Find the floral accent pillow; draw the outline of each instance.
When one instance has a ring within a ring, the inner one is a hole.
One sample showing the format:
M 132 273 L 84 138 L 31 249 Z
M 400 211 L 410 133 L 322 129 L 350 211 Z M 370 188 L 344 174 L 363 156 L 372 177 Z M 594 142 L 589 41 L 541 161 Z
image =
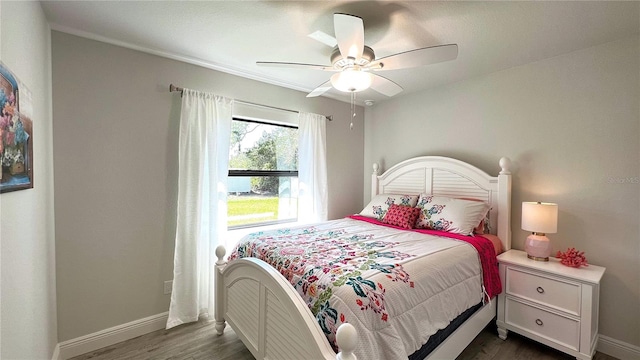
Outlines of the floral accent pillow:
M 472 235 L 475 228 L 485 216 L 489 208 L 488 204 L 484 202 L 445 197 L 441 196 L 434 196 L 426 194 L 421 194 L 418 200 L 416 207 L 421 209 L 420 214 L 415 226 L 417 228 L 431 229 L 436 230 L 445 231 L 467 235 Z
M 360 215 L 374 218 L 380 221 L 382 221 L 389 208 L 392 204 L 401 205 L 412 207 L 415 207 L 418 199 L 418 195 L 387 194 L 382 194 L 374 197 L 370 202 L 360 213 Z
M 392 204 L 389 208 L 382 221 L 384 223 L 408 229 L 412 229 L 415 225 L 420 213 L 420 208 L 402 205 Z

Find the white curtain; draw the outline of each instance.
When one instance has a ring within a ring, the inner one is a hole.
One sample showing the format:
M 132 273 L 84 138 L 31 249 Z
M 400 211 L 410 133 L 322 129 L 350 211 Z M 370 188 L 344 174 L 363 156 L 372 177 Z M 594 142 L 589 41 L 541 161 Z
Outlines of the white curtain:
M 212 94 L 185 89 L 182 96 L 179 142 L 179 168 L 177 218 L 175 245 L 173 289 L 166 329 L 185 323 L 197 321 L 199 317 L 213 316 L 214 304 L 214 265 L 216 260 L 215 251 L 218 244 L 224 245 L 223 238 L 226 231 L 228 162 L 233 100 Z
M 300 112 L 299 117 L 299 141 L 298 148 L 299 154 L 298 177 L 299 182 L 298 215 L 299 222 L 318 222 L 327 220 L 327 205 L 328 199 L 327 180 L 326 147 L 326 120 L 325 116 L 316 114 Z

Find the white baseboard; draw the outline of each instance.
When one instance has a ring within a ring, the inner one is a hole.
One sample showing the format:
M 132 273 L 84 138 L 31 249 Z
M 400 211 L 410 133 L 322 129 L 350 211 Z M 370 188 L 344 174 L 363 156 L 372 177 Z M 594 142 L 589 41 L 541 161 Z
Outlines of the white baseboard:
M 63 360 L 121 342 L 139 336 L 158 330 L 165 328 L 168 316 L 168 312 L 137 320 L 100 331 L 80 337 L 59 343 L 59 354 L 58 359 Z
M 640 347 L 611 338 L 606 336 L 600 335 L 598 343 L 597 350 L 598 351 L 603 353 L 617 358 L 623 360 L 640 360 Z
M 56 344 L 52 357 L 52 360 L 62 360 L 60 356 L 60 344 Z
M 63 342 L 56 345 L 52 356 L 52 360 L 64 360 L 89 352 L 127 340 L 158 330 L 165 328 L 168 316 L 168 312 L 137 320 Z M 597 346 L 597 351 L 617 358 L 623 360 L 640 360 L 640 347 L 611 338 L 600 334 Z

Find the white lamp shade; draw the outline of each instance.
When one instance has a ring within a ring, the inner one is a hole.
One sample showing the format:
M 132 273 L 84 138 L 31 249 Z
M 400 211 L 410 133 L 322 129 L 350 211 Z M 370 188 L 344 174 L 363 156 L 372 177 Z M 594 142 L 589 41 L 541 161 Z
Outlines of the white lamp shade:
M 352 69 L 346 69 L 331 76 L 331 84 L 337 89 L 344 92 L 357 92 L 365 90 L 371 86 L 373 79 L 373 75 L 370 73 L 365 71 Z
M 552 203 L 534 202 L 522 202 L 522 217 L 521 226 L 523 230 L 539 233 L 557 233 L 557 226 L 558 208 L 557 204 Z

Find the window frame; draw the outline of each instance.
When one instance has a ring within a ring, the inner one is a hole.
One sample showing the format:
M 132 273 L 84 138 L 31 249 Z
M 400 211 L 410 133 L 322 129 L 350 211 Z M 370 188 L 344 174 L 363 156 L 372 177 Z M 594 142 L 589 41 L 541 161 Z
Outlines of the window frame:
M 229 169 L 227 177 L 267 177 L 271 176 L 280 177 L 293 177 L 298 178 L 298 170 L 235 170 Z M 298 215 L 296 211 L 296 217 L 291 219 L 275 220 L 249 224 L 234 225 L 232 226 L 227 225 L 227 231 L 242 229 L 296 222 L 298 221 Z M 231 121 L 239 121 L 249 123 L 277 126 L 287 128 L 299 130 L 299 127 L 295 125 L 284 124 L 277 122 L 271 122 L 263 120 L 258 120 L 245 118 L 238 116 L 233 116 Z

